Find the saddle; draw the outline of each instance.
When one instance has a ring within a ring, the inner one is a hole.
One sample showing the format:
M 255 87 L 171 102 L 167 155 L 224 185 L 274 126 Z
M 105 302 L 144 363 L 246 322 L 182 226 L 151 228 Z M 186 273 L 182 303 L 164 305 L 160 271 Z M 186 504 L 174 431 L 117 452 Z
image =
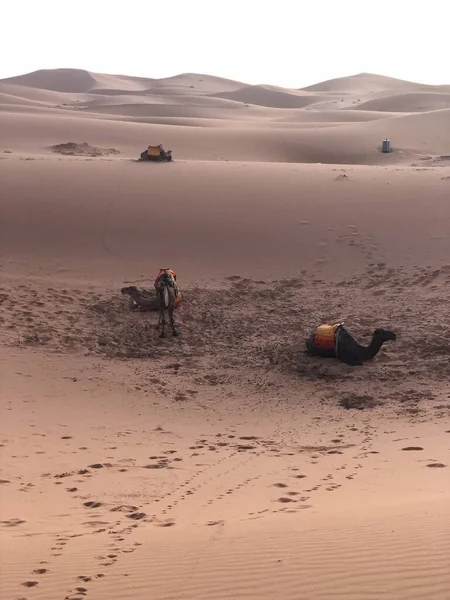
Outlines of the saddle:
M 308 349 L 310 353 L 320 355 L 327 355 L 330 353 L 334 353 L 337 358 L 338 354 L 338 350 L 340 333 L 343 329 L 343 323 L 336 323 L 331 325 L 327 324 L 323 324 L 317 328 L 315 332 L 311 337 L 308 344 L 309 348 Z
M 161 156 L 160 155 L 161 149 L 161 143 L 160 145 L 154 146 L 148 146 L 147 153 L 148 156 L 157 157 Z
M 160 269 L 159 273 L 154 283 L 154 287 L 157 288 L 160 281 L 164 281 L 167 285 L 173 288 L 175 293 L 175 309 L 181 304 L 182 300 L 182 295 L 179 289 L 176 279 L 176 274 L 172 269 L 168 268 L 163 268 L 165 269 Z

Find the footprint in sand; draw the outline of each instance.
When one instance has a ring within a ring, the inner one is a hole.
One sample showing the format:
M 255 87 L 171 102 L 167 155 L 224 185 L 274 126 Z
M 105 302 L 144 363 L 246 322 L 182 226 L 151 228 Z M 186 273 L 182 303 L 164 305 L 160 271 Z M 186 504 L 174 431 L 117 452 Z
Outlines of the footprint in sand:
M 98 502 L 88 501 L 90 502 L 86 502 L 82 505 L 88 508 L 98 508 L 103 505 L 102 504 Z
M 111 509 L 111 512 L 117 512 L 134 513 L 138 511 L 138 507 L 131 505 L 121 505 Z
M 73 595 L 66 596 L 66 600 L 83 600 L 87 593 L 87 588 L 83 587 L 77 587 L 73 593 Z
M 160 527 L 171 527 L 175 525 L 175 522 L 173 521 L 167 521 L 165 522 L 156 524 Z
M 14 527 L 22 524 L 26 522 L 25 520 L 15 518 L 13 519 L 8 520 L 4 521 L 1 521 L 0 523 L 3 524 L 8 527 Z
M 146 517 L 147 516 L 146 513 L 140 512 L 136 512 L 126 515 L 129 518 L 135 520 L 140 520 Z

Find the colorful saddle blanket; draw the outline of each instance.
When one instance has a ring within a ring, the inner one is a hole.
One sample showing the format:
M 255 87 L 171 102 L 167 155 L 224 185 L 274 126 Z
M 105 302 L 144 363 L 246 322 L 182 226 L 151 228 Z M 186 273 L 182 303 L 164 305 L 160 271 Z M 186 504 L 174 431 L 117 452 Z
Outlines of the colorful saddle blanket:
M 336 323 L 332 325 L 326 324 L 321 325 L 317 328 L 315 334 L 313 344 L 317 349 L 328 350 L 335 350 L 336 354 L 337 354 L 339 339 L 339 331 L 342 326 L 342 323 Z
M 183 298 L 178 286 L 176 279 L 176 273 L 171 269 L 160 269 L 158 276 L 155 280 L 154 285 L 155 289 L 157 288 L 160 281 L 162 280 L 167 282 L 170 286 L 174 288 L 175 294 L 175 309 L 181 304 Z

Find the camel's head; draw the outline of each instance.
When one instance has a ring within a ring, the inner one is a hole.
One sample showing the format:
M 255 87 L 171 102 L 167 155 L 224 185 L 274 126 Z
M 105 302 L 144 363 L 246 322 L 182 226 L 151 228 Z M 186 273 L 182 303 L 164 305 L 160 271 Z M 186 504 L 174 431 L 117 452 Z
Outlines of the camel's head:
M 127 295 L 131 296 L 133 293 L 137 291 L 137 288 L 134 286 L 130 286 L 128 287 L 124 287 L 120 290 L 123 295 Z
M 397 336 L 394 332 L 380 328 L 379 328 L 375 330 L 374 334 L 374 338 L 377 338 L 379 341 L 383 342 L 390 341 L 395 341 Z

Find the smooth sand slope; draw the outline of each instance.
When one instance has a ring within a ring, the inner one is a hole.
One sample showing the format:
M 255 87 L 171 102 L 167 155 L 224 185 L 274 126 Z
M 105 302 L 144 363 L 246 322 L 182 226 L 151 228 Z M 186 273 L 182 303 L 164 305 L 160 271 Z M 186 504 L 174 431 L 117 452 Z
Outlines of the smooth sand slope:
M 254 163 L 188 162 L 154 165 L 121 160 L 114 155 L 102 158 L 59 156 L 26 160 L 10 158 L 0 162 L 4 194 L 3 207 L 2 255 L 5 261 L 14 261 L 25 274 L 55 274 L 59 269 L 75 277 L 105 277 L 107 281 L 142 275 L 150 277 L 157 264 L 176 264 L 186 280 L 234 275 L 261 279 L 298 276 L 305 270 L 335 282 L 381 263 L 408 270 L 424 267 L 444 268 L 450 263 L 449 168 L 391 170 L 384 168 Z M 429 196 L 430 180 L 434 194 Z
M 6 600 L 199 600 L 326 600 L 448 600 L 450 552 L 450 330 L 448 324 L 450 293 L 450 129 L 449 86 L 427 86 L 366 74 L 325 82 L 303 90 L 285 90 L 268 85 L 253 86 L 209 76 L 186 74 L 160 80 L 60 70 L 44 71 L 0 81 L 1 326 L 0 463 L 0 598 Z M 332 360 L 311 359 L 303 353 L 304 338 L 322 322 L 342 320 L 360 342 L 367 345 L 376 326 L 394 330 L 398 340 L 384 345 L 374 360 L 356 369 Z M 132 312 L 119 288 L 129 284 L 149 289 L 160 266 L 174 267 L 185 299 L 175 316 L 182 337 L 161 340 L 155 330 L 156 314 Z M 148 144 L 161 142 L 175 153 L 173 164 L 147 164 L 134 161 Z M 378 148 L 385 135 L 392 138 L 394 153 L 384 156 Z

